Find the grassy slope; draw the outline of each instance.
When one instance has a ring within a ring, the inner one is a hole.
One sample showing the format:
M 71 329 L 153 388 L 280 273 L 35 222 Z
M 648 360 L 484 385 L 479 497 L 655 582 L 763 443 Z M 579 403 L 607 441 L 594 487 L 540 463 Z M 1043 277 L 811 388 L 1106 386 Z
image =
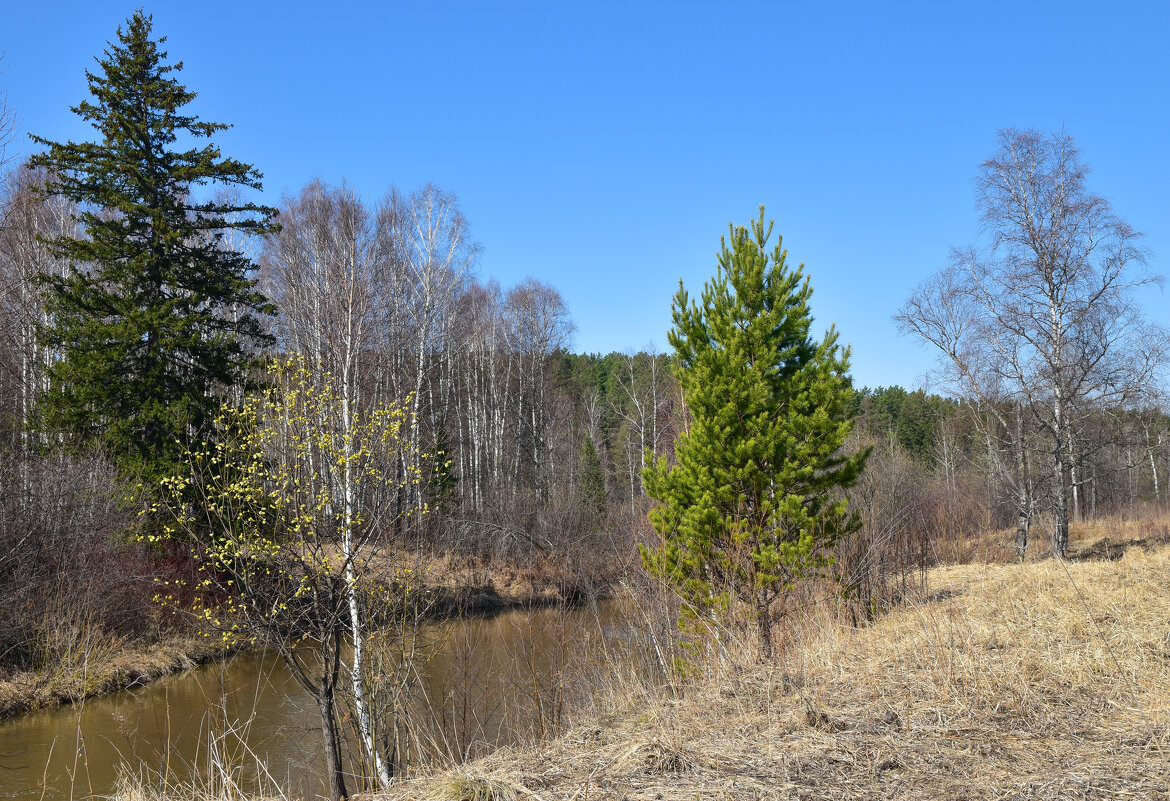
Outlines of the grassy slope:
M 611 717 L 574 730 L 545 747 L 504 751 L 457 770 L 409 780 L 383 799 L 652 799 L 971 799 L 1170 798 L 1170 545 L 1140 545 L 1067 565 L 1049 560 L 1021 565 L 967 565 L 935 569 L 929 576 L 929 595 L 919 603 L 899 608 L 867 629 L 848 629 L 824 611 L 809 617 L 781 667 L 727 661 L 675 700 L 648 692 Z

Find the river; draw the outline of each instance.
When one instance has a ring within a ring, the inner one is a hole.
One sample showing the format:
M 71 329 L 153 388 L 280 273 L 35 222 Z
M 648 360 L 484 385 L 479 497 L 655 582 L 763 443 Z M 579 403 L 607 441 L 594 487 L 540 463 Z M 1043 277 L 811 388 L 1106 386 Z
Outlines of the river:
M 273 652 L 250 652 L 133 689 L 15 718 L 0 724 L 0 798 L 61 800 L 111 794 L 121 773 L 128 770 L 151 781 L 234 783 L 246 791 L 309 800 L 325 792 L 319 712 Z M 412 691 L 417 749 L 474 755 L 488 748 L 551 729 L 571 695 L 608 641 L 621 641 L 624 631 L 611 604 L 560 609 L 550 607 L 460 618 L 433 624 L 424 633 L 431 645 Z

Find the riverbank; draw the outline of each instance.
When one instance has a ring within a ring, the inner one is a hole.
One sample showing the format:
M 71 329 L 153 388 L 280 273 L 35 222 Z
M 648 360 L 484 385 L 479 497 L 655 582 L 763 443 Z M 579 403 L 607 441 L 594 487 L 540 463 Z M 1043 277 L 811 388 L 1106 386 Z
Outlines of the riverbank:
M 65 646 L 55 649 L 60 655 L 42 670 L 20 671 L 0 676 L 0 720 L 56 705 L 74 703 L 103 694 L 144 686 L 159 679 L 238 652 L 239 648 L 226 649 L 218 638 L 206 638 L 193 631 L 167 635 L 158 640 L 109 638 L 96 631 L 77 631 L 71 633 Z M 527 565 L 467 558 L 440 557 L 425 561 L 412 561 L 428 579 L 426 585 L 430 599 L 426 615 L 437 620 L 465 614 L 489 614 L 515 608 L 543 606 L 573 600 L 597 589 L 592 584 L 554 565 L 537 562 Z
M 0 720 L 55 705 L 78 702 L 98 695 L 146 685 L 163 677 L 227 655 L 229 651 L 207 638 L 186 634 L 167 637 L 157 642 L 112 641 L 96 636 L 80 643 L 66 658 L 42 670 L 17 672 L 0 680 Z
M 854 798 L 969 799 L 1166 798 L 1170 792 L 1170 570 L 1170 545 L 1143 542 L 1083 561 L 949 566 L 931 570 L 925 595 L 866 628 L 852 629 L 825 607 L 804 618 L 781 665 L 758 665 L 746 643 L 736 647 L 674 693 L 635 684 L 624 689 L 611 709 L 547 745 L 501 751 L 465 766 L 414 778 L 377 797 L 382 801 L 476 801 L 616 799 L 837 799 Z
M 440 556 L 428 560 L 420 570 L 426 574 L 425 588 L 430 594 L 428 615 L 440 619 L 468 613 L 486 613 L 527 606 L 542 606 L 576 601 L 583 598 L 604 596 L 616 581 L 616 575 L 599 575 L 576 569 L 571 565 L 549 558 L 536 558 L 527 563 L 471 557 Z

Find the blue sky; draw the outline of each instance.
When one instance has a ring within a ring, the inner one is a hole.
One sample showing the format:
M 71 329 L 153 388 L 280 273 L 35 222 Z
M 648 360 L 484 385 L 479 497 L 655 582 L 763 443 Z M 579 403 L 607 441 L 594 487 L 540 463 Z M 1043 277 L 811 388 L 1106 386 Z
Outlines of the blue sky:
M 372 201 L 393 184 L 408 190 L 430 181 L 457 193 L 483 250 L 478 273 L 509 286 L 530 274 L 559 288 L 577 325 L 576 350 L 602 352 L 666 344 L 670 300 L 681 278 L 694 291 L 714 272 L 717 244 L 729 221 L 745 223 L 766 203 L 793 261 L 804 262 L 815 290 L 812 305 L 820 328 L 833 321 L 852 348 L 856 383 L 918 385 L 934 356 L 897 332 L 890 318 L 918 282 L 947 261 L 948 249 L 977 241 L 973 181 L 978 164 L 993 152 L 996 129 L 1011 126 L 1067 130 L 1094 169 L 1089 184 L 1145 236 L 1153 271 L 1163 272 L 1170 256 L 1170 73 L 1170 3 L 606 3 L 257 3 L 236 1 L 145 5 L 197 98 L 197 114 L 236 126 L 219 140 L 226 154 L 257 164 L 271 203 L 315 177 L 351 184 Z M 89 135 L 67 109 L 85 97 L 84 73 L 135 4 L 40 2 L 9 5 L 0 32 L 0 82 L 24 129 L 55 140 Z M 1170 300 L 1157 288 L 1142 296 L 1150 316 L 1170 326 Z

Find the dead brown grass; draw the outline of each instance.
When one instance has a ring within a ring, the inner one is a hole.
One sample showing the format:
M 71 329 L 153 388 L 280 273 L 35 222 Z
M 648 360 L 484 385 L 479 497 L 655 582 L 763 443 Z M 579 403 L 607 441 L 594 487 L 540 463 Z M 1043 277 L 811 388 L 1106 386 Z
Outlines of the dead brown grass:
M 577 589 L 563 567 L 551 559 L 538 558 L 522 563 L 514 560 L 453 556 L 440 554 L 423 559 L 426 571 L 426 586 L 451 598 L 464 600 L 468 608 L 551 603 L 566 600 L 566 595 Z
M 1170 542 L 1170 514 L 1156 507 L 1146 506 L 1129 513 L 1105 516 L 1089 521 L 1070 522 L 1070 559 L 1117 558 L 1130 545 L 1150 546 Z M 1014 527 L 973 534 L 965 533 L 961 539 L 938 541 L 931 545 L 933 560 L 941 564 L 1012 563 L 1017 562 Z M 1026 561 L 1032 562 L 1052 558 L 1051 533 L 1044 518 L 1040 517 L 1032 526 Z
M 1163 799 L 1170 798 L 1170 546 L 1151 544 L 1123 548 L 1121 557 L 1066 563 L 1049 560 L 1020 565 L 963 565 L 931 570 L 927 595 L 864 629 L 847 628 L 822 606 L 804 619 L 782 661 L 772 666 L 754 662 L 749 644 L 736 644 L 689 679 L 680 696 L 644 686 L 625 687 L 628 703 L 546 746 L 506 750 L 456 770 L 404 781 L 381 799 L 542 799 L 548 801 L 672 799 Z M 1129 541 L 1146 540 L 1139 530 Z

